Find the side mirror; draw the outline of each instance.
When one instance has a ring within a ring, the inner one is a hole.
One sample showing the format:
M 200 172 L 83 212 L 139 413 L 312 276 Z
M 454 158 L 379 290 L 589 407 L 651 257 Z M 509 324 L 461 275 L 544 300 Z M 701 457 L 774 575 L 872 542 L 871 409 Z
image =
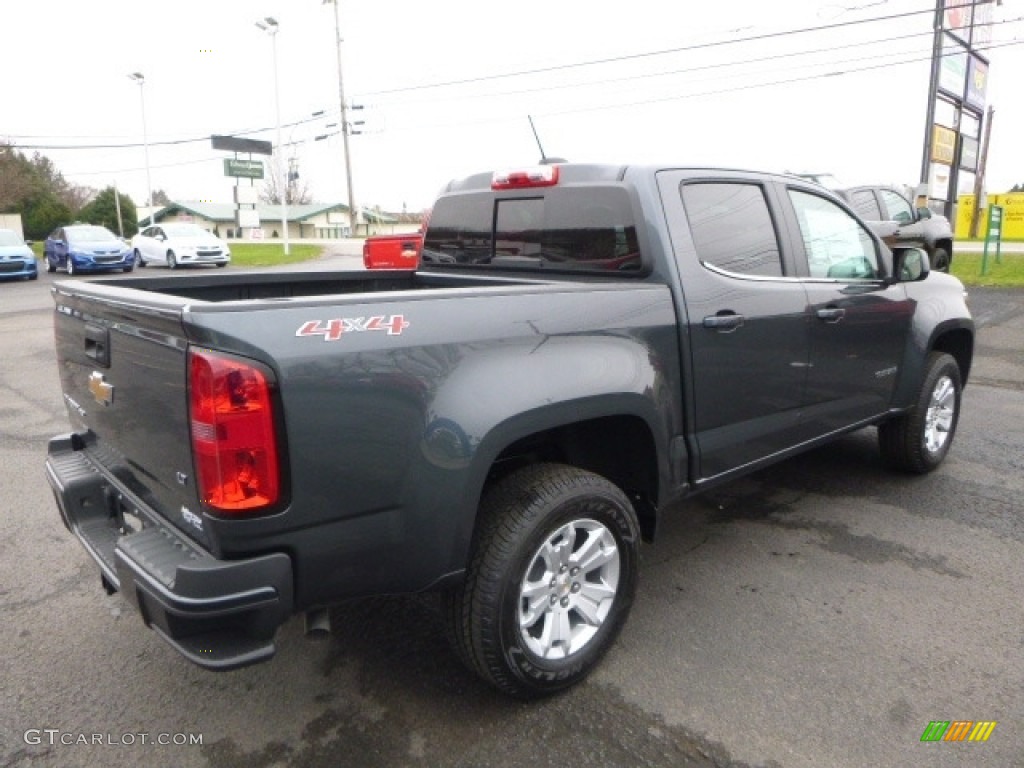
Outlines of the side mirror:
M 920 208 L 916 210 L 918 220 L 924 220 L 932 218 L 932 211 L 926 207 Z
M 930 272 L 930 265 L 928 255 L 923 249 L 914 247 L 897 248 L 894 253 L 894 268 L 895 282 L 913 282 L 924 280 Z

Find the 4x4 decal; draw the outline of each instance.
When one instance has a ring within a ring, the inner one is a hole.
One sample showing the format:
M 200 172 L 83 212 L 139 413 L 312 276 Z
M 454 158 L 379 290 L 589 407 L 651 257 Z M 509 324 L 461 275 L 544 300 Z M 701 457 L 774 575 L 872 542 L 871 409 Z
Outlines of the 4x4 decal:
M 324 341 L 335 341 L 340 339 L 344 334 L 356 332 L 375 331 L 386 331 L 389 336 L 398 336 L 411 324 L 401 315 L 348 318 L 337 318 L 324 321 L 320 320 L 307 321 L 297 330 L 295 335 L 299 337 L 322 336 Z

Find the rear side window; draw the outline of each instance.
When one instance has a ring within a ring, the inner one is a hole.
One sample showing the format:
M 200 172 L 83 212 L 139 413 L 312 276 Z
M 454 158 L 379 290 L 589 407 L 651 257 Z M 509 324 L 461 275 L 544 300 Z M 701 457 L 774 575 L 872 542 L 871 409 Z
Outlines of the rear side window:
M 742 275 L 779 276 L 783 274 L 780 251 L 775 230 L 762 188 L 753 184 L 715 182 L 687 184 L 682 189 L 683 200 L 698 257 L 703 263 L 731 273 Z
M 873 193 L 869 190 L 860 190 L 852 193 L 851 206 L 858 215 L 863 219 L 869 221 L 879 221 L 884 219 Z
M 606 272 L 632 272 L 641 270 L 641 259 L 629 196 L 623 188 L 597 186 L 553 188 L 542 194 L 531 194 L 520 197 L 496 197 L 491 193 L 475 193 L 445 197 L 438 200 L 432 212 L 423 247 L 423 262 L 430 264 L 442 264 Z

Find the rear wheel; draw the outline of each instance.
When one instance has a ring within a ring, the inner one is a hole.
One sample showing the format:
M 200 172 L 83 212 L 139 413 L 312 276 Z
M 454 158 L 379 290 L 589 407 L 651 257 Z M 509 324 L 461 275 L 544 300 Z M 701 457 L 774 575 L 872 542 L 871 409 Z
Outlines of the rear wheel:
M 57 269 L 56 265 L 47 257 L 46 262 L 47 273 L 56 273 Z
M 168 268 L 172 270 L 177 268 L 178 264 L 177 265 L 176 257 L 173 251 L 168 251 L 166 256 Z
M 67 260 L 66 269 L 68 275 L 74 275 L 77 271 L 74 265 L 73 259 L 69 256 Z
M 627 617 L 636 589 L 639 529 L 634 510 L 626 496 L 606 478 L 564 465 L 542 464 L 526 467 L 506 477 L 487 493 L 480 508 L 479 531 L 472 560 L 464 584 L 444 595 L 445 615 L 454 649 L 469 668 L 503 692 L 526 699 L 546 695 L 568 687 L 583 679 L 607 652 Z
M 953 357 L 944 353 L 934 352 L 929 355 L 926 371 L 915 407 L 908 413 L 879 425 L 878 431 L 880 448 L 884 461 L 894 468 L 921 474 L 932 471 L 942 463 L 952 444 L 959 416 L 962 386 L 959 367 Z
M 136 249 L 134 252 L 135 264 L 141 268 L 145 268 L 147 265 L 140 252 Z

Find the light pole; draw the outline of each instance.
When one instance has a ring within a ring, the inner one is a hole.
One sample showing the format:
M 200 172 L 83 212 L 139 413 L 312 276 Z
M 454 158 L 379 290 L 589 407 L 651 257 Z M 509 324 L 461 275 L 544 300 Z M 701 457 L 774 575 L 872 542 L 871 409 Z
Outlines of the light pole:
M 257 27 L 268 34 L 272 40 L 274 75 L 276 126 L 276 150 L 282 211 L 281 215 L 284 241 L 284 255 L 288 256 L 290 252 L 288 217 L 288 171 L 285 166 L 281 136 L 280 97 L 276 37 L 279 30 L 279 23 L 272 17 L 266 17 L 263 20 L 255 21 Z
M 354 196 L 349 143 L 349 124 L 347 114 L 348 109 L 344 92 L 342 63 L 341 46 L 342 40 L 340 26 L 338 6 L 338 0 L 323 0 L 324 4 L 331 3 L 333 7 L 336 35 L 336 49 L 342 137 L 348 196 L 350 211 L 350 233 L 352 237 L 357 235 L 358 210 Z
M 140 94 L 142 118 L 145 160 L 146 177 L 147 185 L 147 209 L 149 213 L 149 225 L 152 226 L 153 222 L 152 195 L 148 141 L 148 136 L 146 120 L 146 114 L 144 94 L 144 88 L 145 78 L 143 74 L 139 72 L 135 72 L 128 75 L 129 79 L 137 82 L 140 88 Z

